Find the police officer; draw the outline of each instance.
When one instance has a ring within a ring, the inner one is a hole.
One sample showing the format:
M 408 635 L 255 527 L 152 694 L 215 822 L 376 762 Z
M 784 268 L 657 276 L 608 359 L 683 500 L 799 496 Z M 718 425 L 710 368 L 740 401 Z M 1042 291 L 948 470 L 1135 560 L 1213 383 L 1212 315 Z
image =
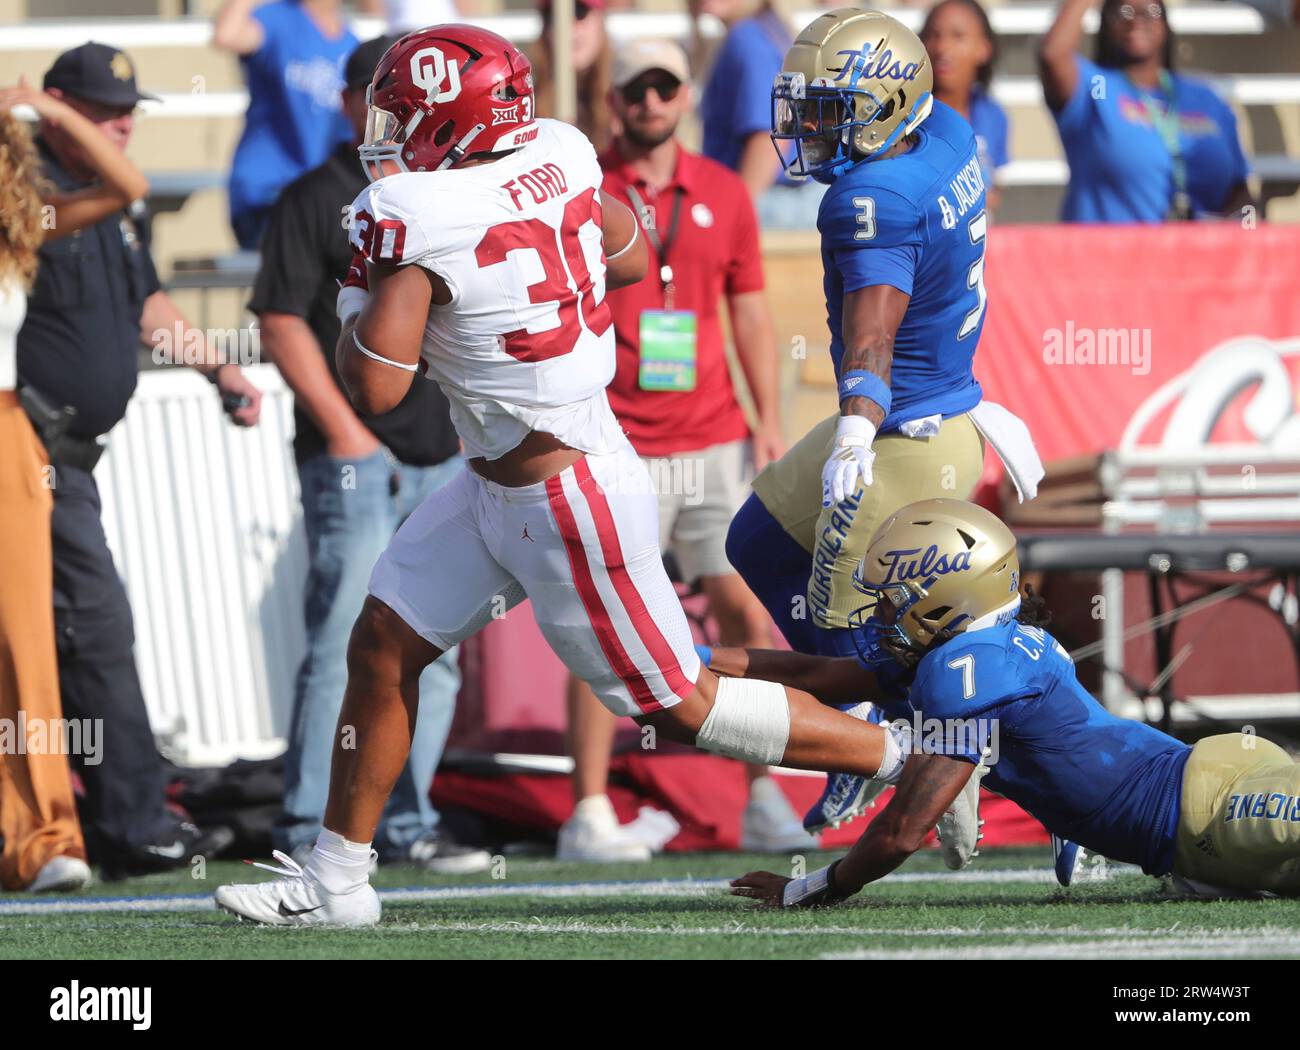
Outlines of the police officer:
M 190 327 L 161 286 L 149 252 L 149 225 L 141 208 L 109 217 L 66 238 L 46 240 L 40 251 L 38 275 L 18 339 L 18 377 L 22 399 L 54 466 L 53 554 L 55 615 L 64 716 L 101 720 L 103 745 L 96 764 L 78 763 L 88 800 L 83 822 L 89 850 L 108 879 L 181 866 L 197 855 L 210 855 L 231 842 L 227 828 L 207 833 L 179 821 L 164 808 L 164 768 L 155 747 L 134 662 L 132 614 L 103 532 L 99 494 L 92 473 L 103 447 L 100 438 L 123 417 L 137 381 L 137 353 L 141 345 L 194 346 L 193 338 L 175 339 Z M 93 41 L 60 55 L 44 77 L 44 88 L 98 125 L 121 149 L 127 147 L 137 102 L 150 97 L 137 90 L 133 64 L 125 53 Z M 80 150 L 57 125 L 42 120 L 37 143 L 45 177 L 64 194 L 86 187 L 91 177 Z M 216 385 L 235 424 L 254 425 L 260 412 L 260 394 L 236 367 L 213 356 L 194 366 Z

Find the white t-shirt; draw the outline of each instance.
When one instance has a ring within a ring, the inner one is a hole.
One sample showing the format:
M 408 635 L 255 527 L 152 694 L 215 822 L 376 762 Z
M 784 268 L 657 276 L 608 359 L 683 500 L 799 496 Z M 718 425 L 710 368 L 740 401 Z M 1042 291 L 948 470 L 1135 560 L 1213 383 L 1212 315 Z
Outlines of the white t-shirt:
M 430 308 L 421 353 L 429 377 L 437 381 L 450 402 L 451 417 L 469 455 L 497 459 L 516 446 L 534 429 L 551 433 L 570 446 L 592 453 L 610 452 L 627 442 L 604 393 L 615 371 L 615 344 L 611 313 L 605 303 L 605 269 L 599 188 L 603 177 L 592 145 L 578 129 L 558 121 L 542 120 L 520 134 L 532 140 L 502 160 L 470 168 L 395 174 L 371 184 L 353 201 L 351 243 L 375 264 L 420 265 L 438 275 L 451 291 L 451 304 Z
M 25 317 L 27 296 L 19 281 L 13 277 L 0 279 L 0 391 L 12 391 L 16 386 L 17 337 Z

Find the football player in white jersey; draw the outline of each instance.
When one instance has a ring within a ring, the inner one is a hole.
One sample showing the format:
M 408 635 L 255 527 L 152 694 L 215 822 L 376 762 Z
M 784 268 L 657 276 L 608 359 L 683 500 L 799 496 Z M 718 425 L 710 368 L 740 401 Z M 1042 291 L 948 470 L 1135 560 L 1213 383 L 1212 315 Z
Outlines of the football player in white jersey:
M 902 764 L 898 743 L 888 732 L 818 703 L 810 694 L 771 683 L 718 677 L 702 666 L 658 549 L 657 498 L 643 466 L 611 413 L 604 390 L 614 373 L 616 351 L 605 291 L 641 279 L 647 260 L 632 211 L 600 192 L 601 171 L 588 139 L 568 124 L 534 118 L 532 76 L 527 58 L 503 38 L 478 28 L 448 24 L 404 36 L 381 60 L 370 88 L 371 117 L 361 157 L 373 181 L 352 206 L 351 237 L 358 254 L 340 298 L 339 372 L 358 409 L 373 415 L 395 407 L 422 371 L 444 390 L 470 466 L 413 513 L 374 568 L 366 604 L 355 625 L 324 828 L 305 868 L 279 853 L 276 882 L 220 887 L 216 903 L 242 917 L 278 925 L 369 925 L 378 921 L 381 906 L 367 879 L 374 828 L 407 755 L 422 668 L 526 597 L 553 651 L 614 711 L 675 740 L 752 762 L 879 776 Z

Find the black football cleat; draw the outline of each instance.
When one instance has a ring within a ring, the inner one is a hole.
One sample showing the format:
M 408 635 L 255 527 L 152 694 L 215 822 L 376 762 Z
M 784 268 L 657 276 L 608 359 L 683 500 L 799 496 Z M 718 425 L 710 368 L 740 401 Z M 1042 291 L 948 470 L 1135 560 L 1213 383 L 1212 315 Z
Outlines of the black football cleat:
M 101 878 L 105 881 L 115 881 L 127 878 L 175 870 L 188 866 L 198 857 L 213 858 L 234 843 L 235 834 L 229 827 L 219 826 L 204 830 L 188 822 L 180 822 L 172 826 L 171 833 L 154 842 L 141 845 L 115 849 L 102 859 Z

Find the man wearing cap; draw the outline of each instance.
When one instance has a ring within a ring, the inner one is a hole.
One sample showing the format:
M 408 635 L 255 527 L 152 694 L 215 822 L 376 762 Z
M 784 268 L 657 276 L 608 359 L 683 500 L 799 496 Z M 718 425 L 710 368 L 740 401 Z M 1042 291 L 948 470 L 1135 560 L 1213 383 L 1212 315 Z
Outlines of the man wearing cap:
M 397 408 L 379 417 L 359 417 L 340 385 L 333 352 L 341 329 L 336 315 L 337 279 L 347 273 L 352 254 L 341 212 L 368 183 L 357 154 L 367 119 L 366 90 L 380 58 L 395 38 L 380 38 L 360 45 L 347 60 L 342 102 L 354 139 L 336 147 L 329 160 L 288 185 L 272 208 L 262 243 L 262 263 L 249 307 L 259 316 L 263 348 L 295 394 L 295 449 L 310 559 L 305 605 L 308 647 L 297 678 L 287 758 L 284 813 L 273 831 L 273 845 L 305 862 L 320 830 L 327 795 L 333 740 L 347 678 L 346 654 L 350 632 L 365 599 L 370 571 L 403 519 L 431 493 L 464 469 L 446 400 L 435 383 L 417 381 Z M 407 761 L 374 840 L 382 861 L 416 862 L 435 872 L 457 874 L 485 870 L 491 861 L 488 852 L 460 846 L 438 830 L 439 816 L 427 796 L 449 728 L 460 680 L 455 655 L 430 664 L 422 674 L 420 712 Z
M 767 614 L 726 559 L 725 542 L 730 520 L 748 494 L 752 472 L 783 453 L 775 338 L 766 302 L 757 224 L 751 199 L 740 178 L 722 165 L 684 149 L 674 137 L 679 121 L 691 108 L 688 64 L 680 47 L 667 41 L 645 40 L 624 45 L 615 53 L 610 101 L 618 130 L 612 145 L 601 157 L 605 192 L 628 204 L 641 219 L 651 256 L 647 276 L 640 283 L 609 293 L 617 348 L 616 376 L 608 391 L 610 404 L 648 468 L 659 494 L 661 548 L 674 554 L 682 579 L 704 591 L 722 637 L 771 642 Z M 570 689 L 570 738 L 575 761 L 575 814 L 560 831 L 560 857 L 628 861 L 646 853 L 616 823 L 604 791 L 615 722 L 584 685 L 574 682 Z M 748 850 L 779 850 L 815 847 L 764 766 L 747 766 L 751 796 L 742 818 L 742 846 Z M 732 385 L 718 305 L 725 296 L 737 354 L 754 407 L 755 426 L 752 431 Z
M 198 337 L 160 285 L 149 251 L 149 224 L 142 208 L 132 207 L 64 238 L 46 240 L 40 250 L 38 275 L 18 339 L 18 378 L 24 405 L 44 443 L 55 472 L 52 530 L 55 614 L 63 707 L 68 718 L 96 719 L 103 728 L 102 761 L 79 769 L 87 791 L 86 842 L 108 878 L 184 865 L 193 856 L 213 852 L 231 840 L 226 828 L 208 835 L 175 819 L 164 808 L 164 771 L 153 740 L 132 653 L 134 636 L 130 606 L 103 533 L 99 495 L 92 471 L 103 449 L 100 438 L 121 420 L 136 386 L 138 351 L 142 343 L 165 352 L 179 330 L 190 347 Z M 98 125 L 123 150 L 130 139 L 136 103 L 149 97 L 137 89 L 133 64 L 124 52 L 93 41 L 60 55 L 44 77 L 44 88 Z M 45 176 L 63 193 L 87 187 L 93 175 L 81 151 L 58 125 L 43 120 L 36 140 Z M 222 364 L 215 353 L 194 367 L 216 385 L 237 425 L 254 425 L 260 409 L 260 395 L 234 364 Z

